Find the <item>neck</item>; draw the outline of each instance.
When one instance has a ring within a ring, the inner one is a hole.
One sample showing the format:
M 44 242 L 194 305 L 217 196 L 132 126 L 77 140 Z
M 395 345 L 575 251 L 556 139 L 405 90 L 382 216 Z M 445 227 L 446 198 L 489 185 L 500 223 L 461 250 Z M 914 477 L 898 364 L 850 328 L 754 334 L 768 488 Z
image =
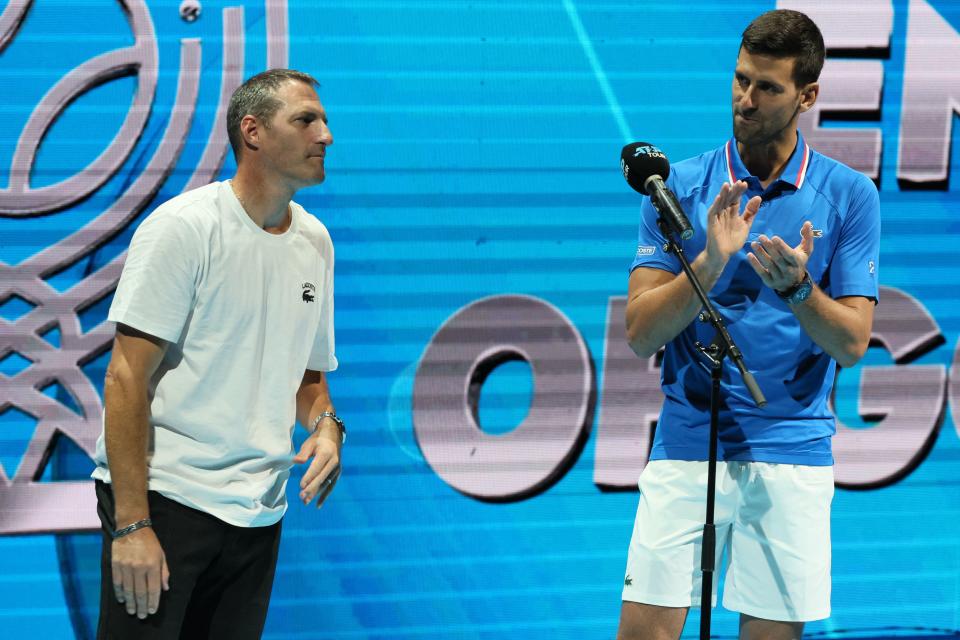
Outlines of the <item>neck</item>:
M 250 169 L 245 165 L 241 164 L 231 182 L 232 187 L 246 214 L 261 228 L 271 233 L 284 233 L 291 225 L 291 216 L 289 204 L 294 192 L 279 181 L 269 180 L 260 172 Z
M 750 174 L 759 177 L 761 184 L 765 187 L 780 177 L 797 144 L 798 138 L 794 122 L 794 126 L 789 129 L 790 133 L 771 141 L 754 145 L 749 145 L 738 141 L 737 146 L 740 157 Z

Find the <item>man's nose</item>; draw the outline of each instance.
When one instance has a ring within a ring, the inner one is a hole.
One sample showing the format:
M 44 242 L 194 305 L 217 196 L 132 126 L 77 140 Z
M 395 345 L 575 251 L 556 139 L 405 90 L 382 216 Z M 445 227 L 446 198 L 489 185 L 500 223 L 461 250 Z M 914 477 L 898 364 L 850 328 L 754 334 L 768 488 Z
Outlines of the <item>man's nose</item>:
M 320 143 L 326 146 L 329 146 L 333 144 L 333 136 L 331 131 L 329 127 L 323 122 L 318 120 L 320 123 L 317 139 Z

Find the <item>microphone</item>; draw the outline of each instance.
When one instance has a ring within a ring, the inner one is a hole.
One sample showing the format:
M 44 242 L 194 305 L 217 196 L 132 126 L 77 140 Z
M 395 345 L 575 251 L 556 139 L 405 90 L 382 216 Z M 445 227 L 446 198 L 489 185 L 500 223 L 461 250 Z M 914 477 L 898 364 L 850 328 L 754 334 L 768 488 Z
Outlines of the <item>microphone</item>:
M 694 230 L 690 223 L 674 193 L 667 188 L 664 181 L 669 175 L 670 168 L 669 163 L 664 153 L 656 147 L 645 142 L 634 142 L 624 146 L 621 153 L 621 169 L 624 177 L 631 187 L 642 194 L 650 196 L 651 202 L 664 221 L 685 241 L 693 237 Z

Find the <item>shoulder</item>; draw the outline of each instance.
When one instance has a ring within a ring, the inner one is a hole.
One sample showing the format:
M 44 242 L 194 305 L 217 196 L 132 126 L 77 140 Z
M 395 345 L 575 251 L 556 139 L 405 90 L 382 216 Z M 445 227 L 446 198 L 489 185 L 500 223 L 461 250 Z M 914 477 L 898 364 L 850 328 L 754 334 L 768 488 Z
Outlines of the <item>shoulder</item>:
M 668 182 L 679 198 L 694 197 L 703 190 L 707 190 L 715 183 L 717 172 L 725 172 L 726 168 L 725 145 L 689 158 L 682 160 L 671 166 L 670 176 Z
M 315 216 L 305 210 L 302 206 L 295 202 L 290 202 L 294 215 L 298 216 L 299 233 L 317 249 L 321 253 L 325 255 L 333 253 L 333 242 L 327 227 Z
M 168 232 L 188 240 L 194 240 L 208 234 L 219 222 L 220 202 L 220 182 L 211 184 L 180 194 L 161 204 L 143 221 L 138 229 Z
M 835 208 L 840 215 L 844 216 L 852 210 L 879 210 L 879 194 L 875 183 L 866 175 L 836 160 L 811 149 L 806 179 L 811 186 Z

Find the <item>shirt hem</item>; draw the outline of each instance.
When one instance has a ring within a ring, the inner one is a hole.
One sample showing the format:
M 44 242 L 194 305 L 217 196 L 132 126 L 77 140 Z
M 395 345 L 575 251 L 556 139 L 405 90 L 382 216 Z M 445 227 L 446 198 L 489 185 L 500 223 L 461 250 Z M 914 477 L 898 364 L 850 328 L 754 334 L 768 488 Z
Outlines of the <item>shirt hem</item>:
M 808 466 L 834 466 L 834 460 L 831 452 L 824 453 L 768 451 L 760 449 L 753 449 L 747 452 L 731 454 L 719 453 L 718 460 L 732 462 L 756 462 L 790 464 L 796 464 Z M 706 461 L 707 457 L 699 447 L 699 449 L 675 450 L 668 454 L 662 451 L 652 450 L 648 460 L 672 460 L 695 461 Z
M 165 487 L 157 487 L 155 480 L 148 480 L 148 491 L 154 491 L 175 502 L 218 519 L 227 524 L 238 527 L 247 528 L 255 528 L 271 526 L 281 520 L 287 511 L 288 505 L 285 499 L 282 506 L 275 510 L 274 514 L 269 519 L 261 520 L 257 517 L 251 518 L 238 518 L 225 515 L 222 510 L 211 510 L 190 500 L 178 492 Z M 112 480 L 108 468 L 98 465 L 91 474 L 91 478 L 112 485 Z
M 176 344 L 179 339 L 182 329 L 174 331 L 158 325 L 146 318 L 128 309 L 123 310 L 113 311 L 107 315 L 107 320 L 116 324 L 122 324 L 130 327 L 137 331 L 153 336 L 172 344 Z
M 641 267 L 658 269 L 675 275 L 678 273 L 673 266 L 663 262 L 652 262 L 636 262 L 632 263 L 628 271 L 631 273 L 636 269 Z

